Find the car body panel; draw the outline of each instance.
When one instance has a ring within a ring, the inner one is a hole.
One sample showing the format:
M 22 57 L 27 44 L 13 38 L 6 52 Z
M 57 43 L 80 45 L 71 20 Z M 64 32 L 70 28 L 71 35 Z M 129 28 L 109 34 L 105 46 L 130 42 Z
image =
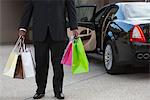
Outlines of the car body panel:
M 109 36 L 109 39 L 110 39 L 115 42 L 114 43 L 114 44 L 116 48 L 115 53 L 116 51 L 118 63 L 123 64 L 135 64 L 140 63 L 144 64 L 142 62 L 149 64 L 149 60 L 148 59 L 146 60 L 139 60 L 136 58 L 136 54 L 140 52 L 143 52 L 150 53 L 150 48 L 149 43 L 150 43 L 148 39 L 150 38 L 149 31 L 150 33 L 150 27 L 149 29 L 150 24 L 150 20 L 148 19 L 142 19 L 134 20 L 136 19 L 128 20 L 123 20 L 123 17 L 122 19 L 118 19 L 112 20 L 110 24 L 109 25 L 108 31 L 105 33 L 106 38 L 108 38 L 107 36 Z M 130 37 L 131 30 L 135 25 L 139 25 L 142 29 L 142 30 L 147 28 L 145 27 L 146 25 L 148 30 L 146 34 L 145 32 L 144 34 L 147 39 L 146 39 L 148 43 L 143 43 L 142 45 L 138 45 L 138 43 L 131 43 L 129 39 Z M 117 15 L 118 12 L 122 10 L 117 10 L 119 11 L 115 14 Z

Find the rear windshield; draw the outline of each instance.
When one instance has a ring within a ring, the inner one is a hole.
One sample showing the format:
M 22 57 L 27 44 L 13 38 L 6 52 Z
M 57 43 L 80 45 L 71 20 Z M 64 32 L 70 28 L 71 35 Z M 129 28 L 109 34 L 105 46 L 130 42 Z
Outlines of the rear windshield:
M 150 3 L 136 3 L 138 4 L 134 3 L 136 4 L 125 4 L 124 7 L 124 14 L 126 19 L 134 18 L 139 19 L 150 19 Z

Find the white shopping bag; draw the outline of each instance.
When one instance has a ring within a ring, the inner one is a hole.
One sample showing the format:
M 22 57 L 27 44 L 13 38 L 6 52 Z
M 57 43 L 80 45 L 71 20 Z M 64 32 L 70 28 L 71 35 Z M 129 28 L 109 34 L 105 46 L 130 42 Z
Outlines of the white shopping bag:
M 16 68 L 17 60 L 19 55 L 15 52 L 11 52 L 7 62 L 5 66 L 5 68 L 3 74 L 4 75 L 11 77 L 14 77 L 15 70 Z
M 21 43 L 21 37 L 19 37 L 13 49 L 10 54 L 4 69 L 3 74 L 4 75 L 11 77 L 14 77 L 16 67 L 17 63 L 18 57 L 20 54 L 20 53 L 16 51 L 16 50 L 18 46 L 20 50 L 20 48 L 19 44 Z
M 35 66 L 33 58 L 31 53 L 27 48 L 25 51 L 21 53 L 22 62 L 23 66 L 24 74 L 26 78 L 29 77 L 34 77 L 35 75 Z
M 21 79 L 29 77 L 33 77 L 35 76 L 35 72 L 34 61 L 32 57 L 31 52 L 27 49 L 25 48 L 25 44 L 23 39 L 22 41 L 20 36 L 18 40 L 19 41 L 17 41 L 15 46 L 10 54 L 10 55 L 6 64 L 5 67 L 3 74 L 4 75 L 9 76 L 13 78 L 19 78 Z M 21 69 L 17 67 L 21 67 L 23 69 Z M 19 58 L 20 56 L 20 60 Z M 18 49 L 20 50 L 17 50 Z

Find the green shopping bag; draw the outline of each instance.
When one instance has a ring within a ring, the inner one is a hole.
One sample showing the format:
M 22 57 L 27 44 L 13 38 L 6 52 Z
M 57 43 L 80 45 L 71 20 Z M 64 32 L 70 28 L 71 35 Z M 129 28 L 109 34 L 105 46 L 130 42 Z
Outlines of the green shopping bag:
M 72 61 L 73 59 L 72 64 L 72 72 L 73 74 L 77 74 L 87 72 L 89 72 L 89 65 L 88 60 L 86 56 L 84 48 L 82 42 L 80 38 L 78 38 L 74 40 L 73 45 L 73 57 Z

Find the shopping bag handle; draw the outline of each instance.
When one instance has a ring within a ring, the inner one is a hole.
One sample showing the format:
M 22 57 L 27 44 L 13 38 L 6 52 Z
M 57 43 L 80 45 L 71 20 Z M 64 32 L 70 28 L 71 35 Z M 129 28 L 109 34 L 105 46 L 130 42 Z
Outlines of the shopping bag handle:
M 74 34 L 73 36 L 71 36 L 69 40 L 72 41 L 73 41 L 79 38 L 80 37 L 76 37 Z
M 22 43 L 21 47 L 23 52 L 25 52 L 26 48 L 26 46 L 24 40 L 24 39 L 20 42 Z
M 24 40 L 21 35 L 20 37 L 19 35 L 19 37 L 12 51 L 13 53 L 15 51 L 18 46 L 19 46 L 19 52 L 23 52 L 25 49 L 25 45 Z M 22 41 L 22 39 L 23 39 L 23 40 Z
M 74 35 L 73 43 L 74 43 L 81 37 L 75 37 Z
M 14 52 L 16 48 L 17 48 L 21 41 L 19 40 L 21 40 L 21 36 L 20 36 L 17 41 L 12 51 L 13 52 Z

